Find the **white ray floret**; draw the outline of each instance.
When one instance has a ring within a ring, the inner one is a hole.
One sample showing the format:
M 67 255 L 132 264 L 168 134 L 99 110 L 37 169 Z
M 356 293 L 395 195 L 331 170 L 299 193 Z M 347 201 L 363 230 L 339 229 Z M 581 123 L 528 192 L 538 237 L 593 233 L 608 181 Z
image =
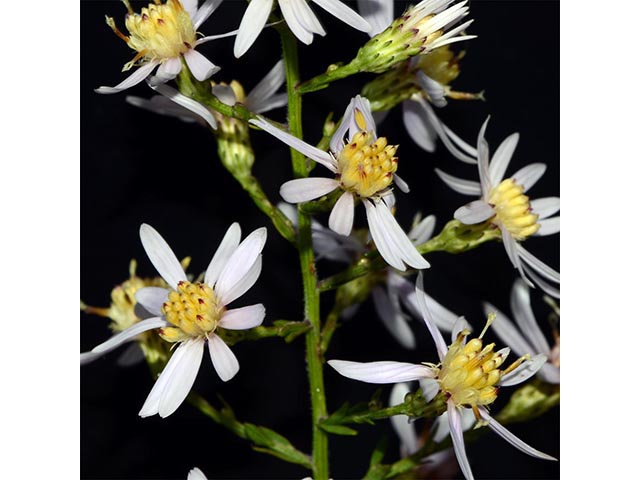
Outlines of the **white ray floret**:
M 285 21 L 295 36 L 306 45 L 312 43 L 314 33 L 323 36 L 327 33 L 305 0 L 277 0 Z M 252 0 L 249 5 L 241 21 L 234 47 L 234 55 L 238 58 L 246 53 L 253 44 L 265 26 L 268 18 L 274 6 L 274 0 Z M 350 26 L 360 31 L 367 32 L 371 31 L 371 25 L 364 19 L 340 0 L 312 0 L 311 1 Z
M 154 84 L 164 83 L 175 78 L 181 71 L 183 58 L 196 79 L 202 82 L 221 69 L 194 49 L 200 45 L 209 41 L 234 35 L 238 32 L 231 32 L 224 34 L 197 38 L 197 30 L 210 16 L 223 0 L 207 0 L 198 8 L 198 0 L 168 0 L 164 3 L 151 3 L 139 13 L 134 12 L 128 0 L 124 0 L 128 13 L 125 22 L 129 35 L 126 35 L 119 31 L 112 17 L 107 17 L 107 23 L 118 37 L 125 41 L 129 47 L 137 52 L 136 56 L 122 68 L 126 72 L 133 67 L 137 67 L 133 74 L 115 87 L 100 86 L 95 92 L 106 94 L 118 93 L 147 79 L 158 66 L 157 71 L 153 80 Z
M 297 203 L 313 200 L 338 189 L 344 191 L 331 212 L 329 226 L 333 231 L 346 236 L 351 234 L 356 198 L 364 203 L 371 236 L 381 256 L 396 269 L 403 271 L 409 266 L 418 269 L 429 268 L 428 262 L 421 256 L 397 222 L 391 211 L 394 200 L 391 185 L 396 178 L 397 160 L 395 156 L 397 146 L 388 145 L 386 138 L 378 137 L 367 98 L 356 96 L 349 104 L 340 123 L 330 141 L 330 152 L 323 151 L 274 126 L 261 116 L 249 121 L 336 174 L 334 178 L 313 177 L 291 180 L 281 186 L 280 192 L 285 201 Z M 400 189 L 407 186 L 404 181 L 395 180 Z
M 489 119 L 487 119 L 479 132 L 477 149 L 478 157 L 479 182 L 460 179 L 436 169 L 436 172 L 445 183 L 454 190 L 465 195 L 480 195 L 480 199 L 471 202 L 456 210 L 453 217 L 465 224 L 474 224 L 490 221 L 495 227 L 500 229 L 504 246 L 510 260 L 521 276 L 531 286 L 537 286 L 552 297 L 559 298 L 559 288 L 552 285 L 561 283 L 559 273 L 545 264 L 525 249 L 520 242 L 532 236 L 543 236 L 558 233 L 560 229 L 559 216 L 553 216 L 560 208 L 560 199 L 556 197 L 548 197 L 531 201 L 525 194 L 540 178 L 546 170 L 546 165 L 539 163 L 531 164 L 522 168 L 506 179 L 505 174 L 519 139 L 519 135 L 515 133 L 506 138 L 500 145 L 489 162 L 489 147 L 485 137 L 485 132 Z
M 213 367 L 224 382 L 233 378 L 240 368 L 237 358 L 226 344 L 215 332 L 218 327 L 233 330 L 242 330 L 255 327 L 261 324 L 266 313 L 262 303 L 228 310 L 228 305 L 252 287 L 259 275 L 261 268 L 261 253 L 266 240 L 266 228 L 258 228 L 241 242 L 240 226 L 235 222 L 228 229 L 205 273 L 203 283 L 190 282 L 172 250 L 156 230 L 144 223 L 140 228 L 140 235 L 143 246 L 151 262 L 170 288 L 146 287 L 136 291 L 136 301 L 155 316 L 142 321 L 115 336 L 83 355 L 87 357 L 104 354 L 143 332 L 157 329 L 160 336 L 165 340 L 178 345 L 152 389 L 139 414 L 143 417 L 159 414 L 163 418 L 174 412 L 186 398 L 194 382 L 202 360 L 204 347 L 207 342 Z
M 446 395 L 449 432 L 457 460 L 466 479 L 474 479 L 466 454 L 463 434 L 467 421 L 463 421 L 463 411 L 468 410 L 472 412 L 476 420 L 482 421 L 511 444 L 523 452 L 535 457 L 548 460 L 556 459 L 531 447 L 511 433 L 490 416 L 487 407 L 497 399 L 497 387 L 515 385 L 528 379 L 540 369 L 546 360 L 545 355 L 527 356 L 521 357 L 505 370 L 499 369 L 509 353 L 508 348 L 493 352 L 494 343 L 483 347 L 482 337 L 491 323 L 491 317 L 479 337 L 466 341 L 470 332 L 461 321 L 452 332 L 452 343 L 448 348 L 444 339 L 432 320 L 424 295 L 422 273 L 420 271 L 416 286 L 417 301 L 423 315 L 424 321 L 435 342 L 441 364 L 414 364 L 389 361 L 364 363 L 335 360 L 327 362 L 340 374 L 349 378 L 371 383 L 395 383 L 419 380 L 428 403 L 440 391 Z M 429 388 L 436 385 L 437 389 Z

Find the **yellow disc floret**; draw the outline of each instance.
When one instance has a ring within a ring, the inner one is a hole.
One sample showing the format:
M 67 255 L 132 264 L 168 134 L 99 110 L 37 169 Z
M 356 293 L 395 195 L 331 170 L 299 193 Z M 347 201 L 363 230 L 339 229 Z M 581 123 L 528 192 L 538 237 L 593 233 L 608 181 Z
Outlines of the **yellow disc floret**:
M 395 157 L 397 146 L 388 145 L 387 138 L 381 137 L 374 141 L 374 134 L 370 131 L 360 131 L 354 135 L 350 143 L 345 146 L 338 156 L 338 178 L 343 189 L 354 193 L 361 197 L 366 198 L 372 197 L 390 186 L 393 181 L 393 175 L 397 169 L 397 157 Z M 356 119 L 359 112 L 356 112 Z
M 160 334 L 165 340 L 172 342 L 181 341 L 191 337 L 199 337 L 207 335 L 215 330 L 224 311 L 224 306 L 219 303 L 214 291 L 209 285 L 202 283 L 193 283 L 186 281 L 180 281 L 177 286 L 176 290 L 169 293 L 168 300 L 162 305 L 162 311 L 168 322 L 175 326 L 161 329 Z
M 515 183 L 514 179 L 505 179 L 497 186 L 490 191 L 488 202 L 493 206 L 496 213 L 495 219 L 517 240 L 524 240 L 538 231 L 541 225 L 537 223 L 538 218 L 537 214 L 532 213 L 529 197 L 523 194 L 524 187 Z
M 443 360 L 437 376 L 441 389 L 457 406 L 470 407 L 476 411 L 478 406 L 491 404 L 497 397 L 497 385 L 503 375 L 513 370 L 528 357 L 522 357 L 505 370 L 499 368 L 507 357 L 501 353 L 492 351 L 496 344 L 492 343 L 483 347 L 482 337 L 496 315 L 491 315 L 484 329 L 479 337 L 464 343 L 465 338 L 470 335 L 470 331 L 466 329 L 460 332 L 456 340 L 449 348 Z
M 119 31 L 115 25 L 113 18 L 107 17 L 107 23 L 119 37 L 126 41 L 130 48 L 138 52 L 134 59 L 126 64 L 123 70 L 128 70 L 141 58 L 148 60 L 166 60 L 185 53 L 196 45 L 196 33 L 190 15 L 183 7 L 179 0 L 169 0 L 162 5 L 159 1 L 154 4 L 150 4 L 139 13 L 134 13 L 128 1 L 124 2 L 129 12 L 125 20 L 125 24 L 130 35 L 126 36 Z
M 464 51 L 456 55 L 447 45 L 432 50 L 426 55 L 417 56 L 417 64 L 418 68 L 431 78 L 444 86 L 448 85 L 457 78 L 460 73 L 459 61 L 464 55 Z

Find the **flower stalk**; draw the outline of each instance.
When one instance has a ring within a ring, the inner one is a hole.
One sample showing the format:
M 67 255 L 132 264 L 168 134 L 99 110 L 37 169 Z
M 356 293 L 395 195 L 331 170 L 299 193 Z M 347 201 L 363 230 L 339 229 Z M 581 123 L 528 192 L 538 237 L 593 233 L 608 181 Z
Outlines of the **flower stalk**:
M 319 296 L 311 231 L 311 216 L 298 207 L 298 247 L 303 283 L 305 320 L 311 323 L 311 328 L 306 334 L 306 357 L 311 399 L 312 413 L 312 475 L 315 480 L 327 480 L 329 476 L 328 455 L 328 438 L 326 433 L 320 426 L 320 421 L 327 417 L 327 412 L 323 374 L 323 358 L 321 348 L 322 338 L 321 334 Z M 285 64 L 288 104 L 288 112 L 289 128 L 292 135 L 302 139 L 302 98 L 296 87 L 299 82 L 299 65 L 296 39 L 288 28 L 279 25 L 278 30 L 280 34 Z M 309 175 L 304 155 L 292 148 L 291 155 L 294 177 L 301 178 Z

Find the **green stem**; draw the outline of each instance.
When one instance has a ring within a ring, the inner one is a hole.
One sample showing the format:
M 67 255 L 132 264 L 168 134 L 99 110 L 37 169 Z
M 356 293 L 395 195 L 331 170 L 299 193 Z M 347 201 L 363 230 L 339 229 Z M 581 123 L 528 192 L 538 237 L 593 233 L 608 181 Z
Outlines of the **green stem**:
M 334 81 L 359 73 L 361 69 L 360 63 L 357 58 L 352 60 L 349 64 L 344 65 L 334 64 L 329 66 L 326 72 L 315 77 L 299 85 L 298 90 L 302 94 L 309 93 L 326 88 Z
M 327 480 L 329 476 L 328 455 L 328 436 L 318 425 L 327 415 L 323 375 L 323 358 L 321 348 L 321 336 L 319 295 L 311 233 L 311 217 L 299 207 L 298 211 L 299 245 L 299 257 L 302 273 L 305 309 L 305 319 L 312 325 L 306 336 L 306 356 L 310 389 L 312 412 L 312 472 L 314 480 Z M 297 45 L 296 40 L 288 28 L 282 25 L 278 29 L 281 37 L 286 74 L 288 101 L 288 120 L 291 134 L 302 139 L 302 99 L 296 88 L 299 82 L 299 71 Z M 291 154 L 294 176 L 297 178 L 306 177 L 308 172 L 304 155 L 291 148 Z

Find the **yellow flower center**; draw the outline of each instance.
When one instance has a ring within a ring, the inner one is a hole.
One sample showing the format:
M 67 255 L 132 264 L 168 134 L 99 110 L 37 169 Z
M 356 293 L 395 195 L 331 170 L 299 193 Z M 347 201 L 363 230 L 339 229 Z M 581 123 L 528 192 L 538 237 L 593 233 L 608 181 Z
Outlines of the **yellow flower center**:
M 460 73 L 459 61 L 464 55 L 464 51 L 454 56 L 453 51 L 446 45 L 433 50 L 426 55 L 418 55 L 418 68 L 423 71 L 426 75 L 444 86 L 448 85 L 457 78 Z
M 182 281 L 177 284 L 177 289 L 169 293 L 168 300 L 162 305 L 162 312 L 168 322 L 175 326 L 161 329 L 160 334 L 164 339 L 170 342 L 182 341 L 190 337 L 199 337 L 207 335 L 215 330 L 224 311 L 224 306 L 220 305 L 213 289 L 205 283 L 193 283 L 186 281 Z
M 371 197 L 385 189 L 393 182 L 393 175 L 397 168 L 397 158 L 395 154 L 398 147 L 389 145 L 386 138 L 381 137 L 374 141 L 374 134 L 370 131 L 365 131 L 366 123 L 361 111 L 355 110 L 356 122 L 362 130 L 354 135 L 350 143 L 343 148 L 338 157 L 338 178 L 343 189 L 355 193 L 359 196 L 366 198 Z
M 475 411 L 479 405 L 488 405 L 495 401 L 498 389 L 496 385 L 503 375 L 513 370 L 528 357 L 521 357 L 504 371 L 499 369 L 506 357 L 500 353 L 492 351 L 496 344 L 492 343 L 483 347 L 482 337 L 495 317 L 495 315 L 490 315 L 486 325 L 480 336 L 471 340 L 464 344 L 464 339 L 470 334 L 470 330 L 463 330 L 458 336 L 455 342 L 450 346 L 439 370 L 437 377 L 441 388 L 457 406 L 471 407 Z
M 494 208 L 496 215 L 494 223 L 498 223 L 508 230 L 515 240 L 524 240 L 538 231 L 540 226 L 537 222 L 538 218 L 537 214 L 532 213 L 529 197 L 523 194 L 523 186 L 516 184 L 513 179 L 505 179 L 497 186 L 491 190 L 488 201 Z
M 113 18 L 107 17 L 107 23 L 121 39 L 127 42 L 130 47 L 138 52 L 134 59 L 126 64 L 123 70 L 129 70 L 141 57 L 150 60 L 166 60 L 185 53 L 195 45 L 196 35 L 190 15 L 184 9 L 179 0 L 168 0 L 164 5 L 158 1 L 154 4 L 150 4 L 139 13 L 134 13 L 128 1 L 124 1 L 128 11 L 125 21 L 126 27 L 130 34 L 129 36 L 122 34 L 115 25 Z

